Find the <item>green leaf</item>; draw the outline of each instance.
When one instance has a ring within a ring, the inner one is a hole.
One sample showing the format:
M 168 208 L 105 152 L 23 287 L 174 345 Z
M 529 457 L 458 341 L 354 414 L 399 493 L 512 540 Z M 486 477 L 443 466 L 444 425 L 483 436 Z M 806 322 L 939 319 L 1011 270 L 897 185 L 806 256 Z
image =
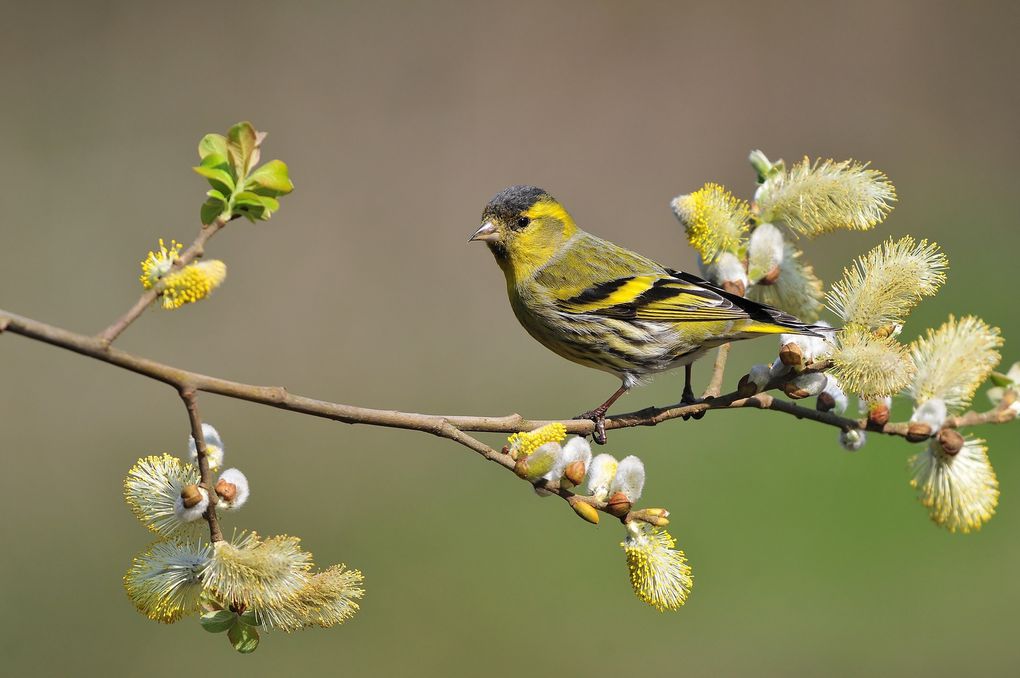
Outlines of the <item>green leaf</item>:
M 256 628 L 239 622 L 237 622 L 228 630 L 228 639 L 236 651 L 243 654 L 251 653 L 257 649 L 259 642 L 259 634 Z
M 235 195 L 234 206 L 234 213 L 248 217 L 251 221 L 260 220 L 268 220 L 275 211 L 279 209 L 279 202 L 274 198 L 257 194 L 252 192 L 242 192 Z
M 279 160 L 271 160 L 260 167 L 253 172 L 246 183 L 246 187 L 250 190 L 255 186 L 272 191 L 271 198 L 289 193 L 293 190 L 293 184 L 289 178 L 287 165 Z
M 244 177 L 253 164 L 252 159 L 258 145 L 258 135 L 250 122 L 244 121 L 233 125 L 228 132 L 228 154 L 238 176 Z
M 248 205 L 258 207 L 263 207 L 262 196 L 248 191 L 243 191 L 236 194 L 233 201 L 235 205 Z
M 260 625 L 258 620 L 254 611 L 249 609 L 245 612 L 239 616 L 239 620 L 246 625 L 255 627 Z
M 226 207 L 224 203 L 214 199 L 210 199 L 203 203 L 200 210 L 200 215 L 203 225 L 208 225 L 213 223 L 224 211 Z
M 210 155 L 218 155 L 226 158 L 228 153 L 227 148 L 227 140 L 223 135 L 217 134 L 206 134 L 200 141 L 198 148 L 200 158 L 204 159 Z
M 209 180 L 212 187 L 224 195 L 228 195 L 234 191 L 236 184 L 234 177 L 230 172 L 230 168 L 227 159 L 223 156 L 212 154 L 204 158 L 199 166 L 192 168 L 195 172 Z
M 235 201 L 233 212 L 234 214 L 244 216 L 253 222 L 257 220 L 269 220 L 274 212 L 279 209 L 279 202 L 274 198 L 266 196 L 261 196 L 251 193 L 246 193 L 245 198 L 240 201 Z
M 223 202 L 225 204 L 227 201 L 227 197 L 217 190 L 213 189 L 206 192 L 207 197 Z
M 260 196 L 261 198 L 262 204 L 266 210 L 267 213 L 270 214 L 278 210 L 280 205 L 279 201 L 272 197 L 268 196 Z
M 228 630 L 234 625 L 237 618 L 236 614 L 229 610 L 219 610 L 212 612 L 208 612 L 201 615 L 200 620 L 201 625 L 204 630 L 211 633 L 220 633 Z

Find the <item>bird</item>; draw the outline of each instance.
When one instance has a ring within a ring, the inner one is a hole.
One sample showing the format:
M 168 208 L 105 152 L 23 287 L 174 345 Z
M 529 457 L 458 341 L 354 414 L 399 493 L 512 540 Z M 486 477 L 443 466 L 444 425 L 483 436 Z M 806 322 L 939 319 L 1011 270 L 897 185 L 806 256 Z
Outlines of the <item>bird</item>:
M 685 367 L 684 403 L 696 403 L 691 383 L 691 364 L 714 347 L 737 340 L 784 333 L 816 336 L 827 327 L 807 324 L 778 309 L 749 300 L 690 273 L 665 267 L 646 257 L 582 230 L 559 201 L 544 189 L 528 185 L 513 185 L 497 193 L 483 209 L 481 224 L 468 241 L 485 242 L 504 274 L 510 305 L 521 326 L 542 345 L 574 363 L 613 374 L 621 380 L 621 386 L 601 405 L 575 418 L 594 421 L 593 440 L 605 444 L 605 416 L 612 405 L 630 389 L 656 373 Z

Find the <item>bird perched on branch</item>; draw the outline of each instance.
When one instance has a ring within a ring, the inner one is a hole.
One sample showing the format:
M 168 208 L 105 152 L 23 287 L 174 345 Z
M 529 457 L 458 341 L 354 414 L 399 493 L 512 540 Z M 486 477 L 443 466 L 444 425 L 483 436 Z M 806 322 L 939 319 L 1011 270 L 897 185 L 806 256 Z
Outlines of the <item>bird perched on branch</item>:
M 654 373 L 685 366 L 684 402 L 696 403 L 691 385 L 690 364 L 711 348 L 732 341 L 782 333 L 813 335 L 826 328 L 805 324 L 778 309 L 750 301 L 691 274 L 666 268 L 645 257 L 581 230 L 561 204 L 543 189 L 516 184 L 500 192 L 485 206 L 481 225 L 469 240 L 485 242 L 505 275 L 510 303 L 519 322 L 539 342 L 567 360 L 616 375 L 623 383 L 603 404 L 579 416 L 595 422 L 594 440 L 605 443 L 604 418 L 610 406 L 630 388 Z

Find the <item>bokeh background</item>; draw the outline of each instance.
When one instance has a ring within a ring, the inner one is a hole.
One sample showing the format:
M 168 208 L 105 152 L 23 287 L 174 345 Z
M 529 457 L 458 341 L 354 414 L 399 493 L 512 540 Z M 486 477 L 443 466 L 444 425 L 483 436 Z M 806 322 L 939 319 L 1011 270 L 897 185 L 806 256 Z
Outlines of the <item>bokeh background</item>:
M 174 313 L 148 312 L 118 343 L 127 350 L 197 370 L 348 403 L 436 412 L 570 417 L 615 389 L 612 378 L 564 362 L 529 339 L 509 312 L 501 276 L 484 247 L 465 243 L 490 195 L 514 182 L 541 184 L 563 200 L 583 227 L 676 266 L 692 269 L 695 261 L 667 207 L 670 198 L 714 179 L 749 197 L 754 177 L 744 158 L 752 147 L 791 161 L 804 155 L 870 160 L 898 186 L 899 206 L 879 230 L 805 242 L 806 255 L 829 282 L 847 261 L 893 233 L 935 238 L 953 262 L 948 286 L 913 313 L 907 339 L 952 314 L 975 313 L 1004 329 L 1006 364 L 1020 358 L 1020 321 L 1015 312 L 1018 131 L 1017 4 L 929 2 L 785 3 L 296 3 L 4 2 L 0 39 L 0 307 L 85 332 L 96 332 L 136 299 L 138 261 L 160 236 L 191 241 L 204 185 L 190 170 L 199 136 L 247 118 L 269 133 L 264 157 L 286 159 L 298 188 L 271 223 L 233 223 L 210 247 L 230 268 L 229 280 L 210 301 Z M 242 467 L 254 484 L 253 499 L 227 526 L 300 535 L 321 564 L 343 561 L 366 572 L 368 593 L 361 614 L 339 630 L 267 635 L 256 655 L 241 657 L 191 619 L 166 628 L 138 616 L 122 591 L 121 573 L 150 538 L 122 503 L 121 479 L 138 455 L 186 451 L 187 421 L 175 393 L 160 384 L 18 337 L 0 338 L 0 419 L 4 468 L 0 478 L 0 652 L 7 675 L 179 676 L 211 668 L 222 675 L 661 675 L 1016 675 L 1020 583 L 1020 425 L 985 430 L 1003 489 L 998 515 L 978 534 L 952 535 L 930 524 L 907 482 L 908 444 L 875 438 L 857 455 L 841 450 L 831 429 L 751 410 L 610 435 L 609 452 L 642 455 L 649 469 L 646 502 L 674 510 L 673 530 L 693 563 L 697 583 L 690 603 L 677 614 L 658 614 L 632 597 L 615 525 L 586 526 L 558 501 L 537 498 L 515 478 L 450 443 L 419 434 L 348 426 L 206 395 L 201 405 L 227 441 L 228 463 Z M 624 398 L 624 409 L 676 401 L 682 378 L 674 373 Z M 776 350 L 765 340 L 735 349 L 728 381 Z

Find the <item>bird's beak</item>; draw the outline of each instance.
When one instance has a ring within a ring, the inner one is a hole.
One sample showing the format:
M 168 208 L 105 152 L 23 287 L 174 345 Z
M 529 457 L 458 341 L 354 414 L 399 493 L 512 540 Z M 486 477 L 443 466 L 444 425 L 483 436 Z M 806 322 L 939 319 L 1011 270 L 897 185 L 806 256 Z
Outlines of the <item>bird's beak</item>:
M 494 222 L 487 221 L 473 234 L 469 241 L 478 241 L 491 242 L 496 240 L 500 237 Z

